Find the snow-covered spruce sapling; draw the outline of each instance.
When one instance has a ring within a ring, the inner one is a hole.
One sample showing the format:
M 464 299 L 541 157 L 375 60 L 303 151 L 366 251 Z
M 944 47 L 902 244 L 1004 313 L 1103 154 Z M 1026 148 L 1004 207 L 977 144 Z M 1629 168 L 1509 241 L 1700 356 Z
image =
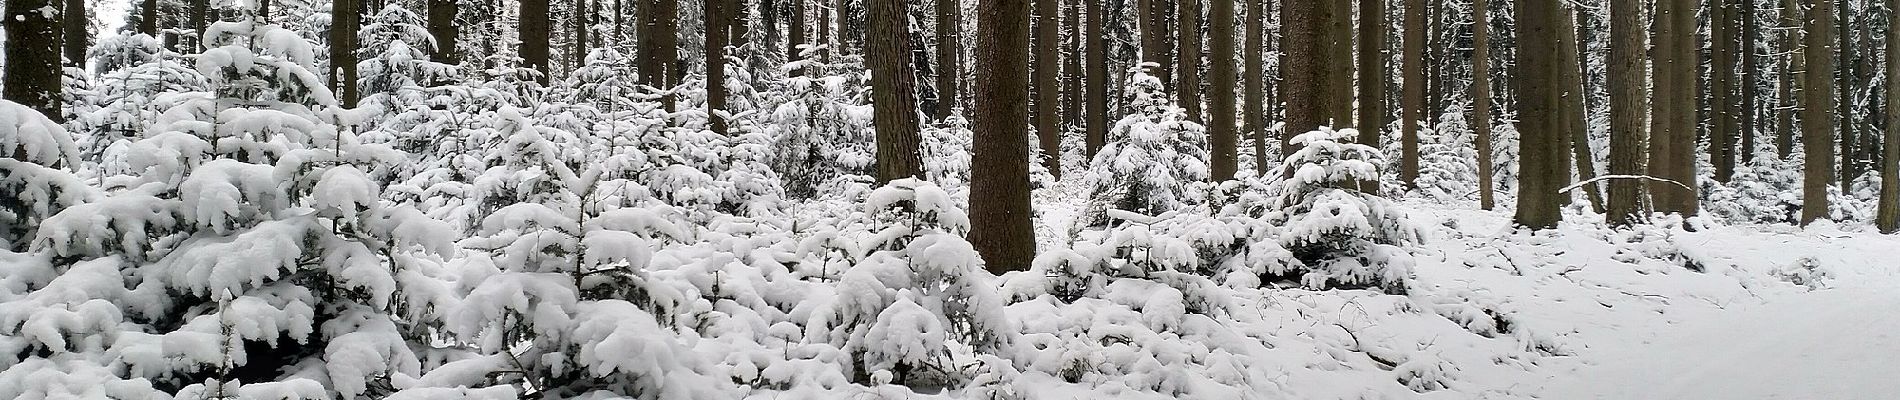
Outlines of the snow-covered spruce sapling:
M 968 215 L 948 199 L 949 195 L 928 182 L 902 178 L 874 191 L 865 202 L 865 212 L 891 225 L 868 240 L 864 247 L 878 249 L 845 273 L 839 285 L 835 311 L 813 324 L 829 327 L 829 341 L 851 354 L 851 376 L 860 384 L 896 383 L 916 387 L 945 387 L 965 383 L 969 375 L 959 367 L 967 362 L 950 359 L 949 342 L 973 347 L 978 353 L 1012 355 L 1011 323 L 1002 315 L 1003 302 L 973 247 L 959 235 L 968 229 Z
M 42 221 L 68 207 L 91 201 L 99 195 L 93 188 L 81 181 L 68 170 L 78 164 L 80 157 L 72 136 L 61 126 L 35 110 L 11 101 L 0 100 L 0 249 L 23 250 L 35 227 Z
M 1391 201 L 1358 190 L 1359 182 L 1378 179 L 1377 166 L 1381 154 L 1371 147 L 1344 141 L 1356 136 L 1355 131 L 1323 129 L 1295 136 L 1291 143 L 1303 147 L 1289 155 L 1285 167 L 1294 169 L 1281 184 L 1281 193 L 1275 203 L 1279 211 L 1271 217 L 1285 227 L 1279 243 L 1303 264 L 1304 268 L 1284 274 L 1311 288 L 1376 288 L 1392 294 L 1405 294 L 1414 261 L 1404 247 L 1420 241 L 1420 233 L 1406 221 L 1403 212 Z
M 1209 175 L 1208 151 L 1204 128 L 1188 119 L 1183 110 L 1169 101 L 1159 79 L 1135 69 L 1124 92 L 1133 113 L 1119 120 L 1109 134 L 1108 141 L 1091 162 L 1085 181 L 1089 188 L 1089 203 L 1077 220 L 1077 229 L 1106 227 L 1112 221 L 1107 214 L 1109 210 L 1125 210 L 1144 215 L 1157 215 L 1202 203 Z

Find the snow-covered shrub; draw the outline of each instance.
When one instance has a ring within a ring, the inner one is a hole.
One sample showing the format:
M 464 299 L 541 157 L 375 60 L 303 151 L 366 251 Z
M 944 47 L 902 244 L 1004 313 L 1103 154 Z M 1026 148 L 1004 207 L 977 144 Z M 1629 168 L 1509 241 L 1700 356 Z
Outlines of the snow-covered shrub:
M 432 62 L 427 55 L 435 50 L 434 40 L 425 27 L 423 18 L 397 4 L 392 3 L 385 6 L 358 30 L 360 45 L 358 49 L 358 88 L 364 93 L 374 94 L 379 93 L 392 94 L 401 89 L 412 86 L 427 86 L 436 81 L 443 80 L 455 71 L 455 66 Z
M 1389 200 L 1357 190 L 1359 181 L 1378 179 L 1377 163 L 1383 156 L 1370 146 L 1343 142 L 1357 135 L 1353 130 L 1323 130 L 1297 135 L 1292 142 L 1303 147 L 1289 156 L 1285 168 L 1295 168 L 1283 183 L 1276 204 L 1280 212 L 1272 218 L 1286 226 L 1279 243 L 1305 265 L 1305 271 L 1295 271 L 1303 284 L 1313 288 L 1342 287 L 1377 288 L 1393 294 L 1404 294 L 1413 262 L 1405 247 L 1420 240 L 1419 232 L 1406 221 L 1403 212 Z
M 973 134 L 969 129 L 969 121 L 953 112 L 951 116 L 938 123 L 924 128 L 921 133 L 920 153 L 925 179 L 953 192 L 965 187 L 970 178 L 971 164 L 971 150 Z
M 12 101 L 0 100 L 0 249 L 20 247 L 42 221 L 66 208 L 93 200 L 98 194 L 66 169 L 77 165 L 80 157 L 72 136 L 62 127 L 37 111 Z
M 1758 152 L 1753 159 L 1737 168 L 1727 184 L 1722 184 L 1711 179 L 1703 180 L 1704 206 L 1708 213 L 1730 224 L 1770 224 L 1798 222 L 1801 201 L 1800 196 L 1801 173 L 1798 162 L 1783 161 L 1773 151 Z
M 1208 163 L 1209 157 L 1204 129 L 1187 118 L 1184 111 L 1170 102 L 1158 79 L 1135 69 L 1124 92 L 1133 113 L 1117 122 L 1109 134 L 1108 141 L 1091 162 L 1086 183 L 1089 187 L 1089 204 L 1077 220 L 1078 227 L 1102 227 L 1110 223 L 1107 213 L 1111 210 L 1124 210 L 1146 215 L 1156 215 L 1202 203 L 1209 175 Z
M 825 193 L 820 187 L 842 175 L 864 175 L 873 170 L 875 138 L 871 125 L 872 107 L 865 101 L 866 84 L 861 74 L 849 73 L 863 67 L 842 62 L 826 64 L 820 62 L 814 49 L 808 48 L 803 59 L 789 63 L 783 69 L 805 71 L 802 75 L 786 78 L 783 99 L 767 119 L 767 135 L 775 138 L 776 157 L 771 164 L 780 176 L 786 177 L 785 192 L 792 199 L 810 199 Z
M 1002 313 L 1003 301 L 974 248 L 960 236 L 970 224 L 966 213 L 950 201 L 949 195 L 934 185 L 914 179 L 901 179 L 876 190 L 868 198 L 863 211 L 890 226 L 872 236 L 864 247 L 876 250 L 846 272 L 838 285 L 838 297 L 832 311 L 811 323 L 828 329 L 826 340 L 851 354 L 854 380 L 861 384 L 888 382 L 918 387 L 937 387 L 959 384 L 970 379 L 959 366 L 971 361 L 952 358 L 951 343 L 975 348 L 978 353 L 1010 355 L 1013 329 Z

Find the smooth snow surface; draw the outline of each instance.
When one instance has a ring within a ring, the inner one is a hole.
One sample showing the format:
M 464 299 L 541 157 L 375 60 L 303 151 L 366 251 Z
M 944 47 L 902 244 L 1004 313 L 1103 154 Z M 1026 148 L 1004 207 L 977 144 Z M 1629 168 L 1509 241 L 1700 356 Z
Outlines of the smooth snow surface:
M 1892 359 L 1900 350 L 1900 288 L 1861 288 L 1824 290 L 1752 306 L 1740 307 L 1676 326 L 1653 342 L 1601 352 L 1599 365 L 1581 370 L 1573 378 L 1553 386 L 1553 399 L 1865 399 L 1886 398 L 1900 392 L 1900 369 Z

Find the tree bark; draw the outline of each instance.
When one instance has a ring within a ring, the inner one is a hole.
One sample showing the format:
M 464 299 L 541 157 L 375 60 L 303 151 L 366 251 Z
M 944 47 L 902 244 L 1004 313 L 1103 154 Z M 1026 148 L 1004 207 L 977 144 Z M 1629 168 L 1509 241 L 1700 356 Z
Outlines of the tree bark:
M 1568 139 L 1563 131 L 1561 91 L 1558 79 L 1538 79 L 1534 77 L 1560 77 L 1563 54 L 1575 49 L 1563 47 L 1560 32 L 1563 28 L 1564 6 L 1561 0 L 1517 0 L 1514 9 L 1518 30 L 1518 61 L 1515 75 L 1531 79 L 1514 79 L 1520 107 L 1520 182 L 1514 223 L 1525 227 L 1538 230 L 1555 228 L 1561 220 L 1558 190 L 1570 176 L 1566 164 Z
M 6 33 L 4 77 L 4 90 L 0 93 L 5 99 L 30 107 L 57 122 L 64 122 L 60 96 L 62 92 L 61 43 L 62 32 L 59 13 L 42 13 L 42 9 L 58 9 L 60 4 L 55 0 L 9 0 L 6 5 L 6 19 L 0 23 Z
M 1738 48 L 1742 60 L 1741 64 L 1740 81 L 1742 101 L 1739 119 L 1739 132 L 1741 136 L 1741 143 L 1739 148 L 1740 164 L 1745 164 L 1753 161 L 1756 153 L 1758 131 L 1757 127 L 1759 96 L 1758 78 L 1759 70 L 1759 58 L 1756 47 L 1759 37 L 1759 30 L 1757 26 L 1757 8 L 1754 0 L 1743 0 L 1740 10 L 1742 23 L 1739 27 L 1741 44 Z
M 459 51 L 456 44 L 459 34 L 459 25 L 455 22 L 455 17 L 459 10 L 459 0 L 428 0 L 428 29 L 436 44 L 431 56 L 432 61 L 454 65 L 460 62 Z
M 724 85 L 726 60 L 726 49 L 731 33 L 726 9 L 729 4 L 727 0 L 702 0 L 705 33 L 704 37 L 705 55 L 705 91 L 707 112 L 711 130 L 718 135 L 725 136 L 730 134 L 728 123 L 721 114 L 726 109 L 728 92 Z
M 1165 86 L 1170 79 L 1171 67 L 1169 43 L 1163 21 L 1162 0 L 1137 0 L 1140 4 L 1140 14 L 1139 21 L 1142 38 L 1142 48 L 1143 62 L 1150 62 L 1155 63 L 1154 69 L 1148 73 L 1162 80 Z
M 1833 102 L 1832 71 L 1834 71 L 1832 30 L 1833 22 L 1832 0 L 1807 0 L 1808 8 L 1804 26 L 1806 46 L 1802 54 L 1807 66 L 1802 78 L 1801 132 L 1805 158 L 1803 188 L 1803 203 L 1800 222 L 1804 225 L 1829 217 L 1828 186 L 1834 182 L 1834 142 L 1832 114 Z
M 1559 32 L 1564 50 L 1561 61 L 1560 88 L 1559 93 L 1562 103 L 1563 130 L 1569 135 L 1569 146 L 1573 152 L 1571 159 L 1575 164 L 1576 176 L 1582 181 L 1593 181 L 1596 176 L 1594 161 L 1586 124 L 1584 120 L 1586 112 L 1584 97 L 1587 90 L 1581 77 L 1583 72 L 1582 53 L 1573 12 L 1566 11 L 1560 22 L 1563 29 Z M 1605 203 L 1598 183 L 1590 183 L 1580 187 L 1593 211 L 1599 214 L 1606 213 Z M 1568 205 L 1572 197 L 1566 194 L 1558 196 L 1559 205 Z M 1564 183 L 1570 183 L 1567 176 Z
M 960 65 L 961 43 L 960 29 L 961 25 L 961 8 L 958 0 L 936 0 L 937 12 L 936 24 L 937 40 L 937 49 L 936 84 L 939 97 L 934 117 L 940 120 L 948 118 L 957 108 L 958 91 L 961 71 Z
M 1642 0 L 1610 0 L 1611 45 L 1607 68 L 1610 95 L 1610 151 L 1609 174 L 1625 176 L 1642 175 L 1647 135 L 1643 128 L 1647 110 L 1647 72 L 1645 65 L 1646 32 L 1641 25 L 1644 13 Z M 1624 227 L 1647 221 L 1643 198 L 1642 181 L 1628 179 L 1617 179 L 1608 182 L 1609 190 L 1607 221 L 1613 226 Z
M 1083 85 L 1082 58 L 1085 50 L 1079 17 L 1082 8 L 1081 3 L 1088 0 L 1065 0 L 1062 12 L 1062 40 L 1064 44 L 1062 75 L 1062 108 L 1062 125 L 1067 129 L 1082 128 L 1082 119 Z
M 1088 160 L 1092 160 L 1096 153 L 1105 143 L 1108 126 L 1108 84 L 1109 70 L 1107 58 L 1107 48 L 1105 28 L 1108 24 L 1102 2 L 1091 0 L 1081 0 L 1086 5 L 1088 16 L 1084 37 L 1086 42 L 1085 82 L 1084 87 L 1086 94 L 1084 122 L 1086 126 L 1085 141 L 1085 154 Z
M 1057 179 L 1061 178 L 1061 139 L 1059 106 L 1061 89 L 1059 62 L 1063 48 L 1059 35 L 1060 19 L 1060 0 L 1035 0 L 1036 16 L 1034 37 L 1035 55 L 1034 81 L 1035 105 L 1034 122 L 1039 140 L 1042 161 L 1045 167 Z
M 64 9 L 61 13 L 63 33 L 60 39 L 63 46 L 65 65 L 80 68 L 85 68 L 86 62 L 86 52 L 89 46 L 89 25 L 90 19 L 86 11 L 86 0 L 64 0 Z
M 652 0 L 641 3 L 641 15 L 644 21 L 640 34 L 640 48 L 643 53 L 641 69 L 645 84 L 666 93 L 662 98 L 663 107 L 668 110 L 676 110 L 676 98 L 670 91 L 679 83 L 683 73 L 678 67 L 678 0 Z
M 914 69 L 910 61 L 911 47 L 909 38 L 904 0 L 867 0 L 869 31 L 867 47 L 872 76 L 872 95 L 874 103 L 874 122 L 877 133 L 877 180 L 881 184 L 899 179 L 923 176 L 918 153 L 919 135 L 917 102 L 914 85 Z
M 793 61 L 802 60 L 800 46 L 809 44 L 807 40 L 807 16 L 808 8 L 805 0 L 792 0 L 787 20 L 788 37 L 786 49 L 786 61 Z M 786 72 L 791 76 L 798 76 L 802 74 L 802 69 L 796 69 Z
M 1885 39 L 1887 59 L 1884 66 L 1887 78 L 1884 83 L 1885 115 L 1883 154 L 1880 161 L 1881 195 L 1877 208 L 1876 225 L 1881 232 L 1891 234 L 1900 232 L 1900 78 L 1900 61 L 1893 58 L 1900 53 L 1900 29 L 1892 29 L 1900 26 L 1900 11 L 1900 0 L 1885 0 L 1884 4 L 1888 10 L 1889 23 Z
M 138 32 L 156 38 L 160 37 L 158 26 L 160 3 L 156 0 L 142 0 L 140 8 L 141 16 L 138 26 Z
M 1177 8 L 1177 25 L 1175 31 L 1178 36 L 1177 57 L 1178 65 L 1175 70 L 1177 74 L 1176 92 L 1179 105 L 1184 109 L 1189 120 L 1200 122 L 1206 121 L 1203 115 L 1199 68 L 1201 64 L 1200 21 L 1199 3 L 1203 0 L 1175 0 Z
M 1325 48 L 1323 39 L 1325 0 L 1283 0 L 1280 20 L 1283 32 L 1281 57 L 1282 79 L 1281 89 L 1285 107 L 1285 115 L 1281 142 L 1283 154 L 1291 154 L 1295 149 L 1289 140 L 1294 136 L 1315 130 L 1326 123 L 1326 105 L 1323 66 L 1320 62 Z
M 1388 82 L 1385 60 L 1385 35 L 1388 28 L 1385 19 L 1385 0 L 1360 0 L 1358 73 L 1358 117 L 1358 143 L 1382 149 L 1382 133 L 1386 118 L 1386 93 Z M 1380 184 L 1375 180 L 1361 183 L 1359 190 L 1370 193 L 1378 193 Z
M 1490 210 L 1495 208 L 1493 173 L 1493 161 L 1491 111 L 1490 67 L 1489 9 L 1488 0 L 1473 0 L 1473 27 L 1474 45 L 1472 63 L 1473 82 L 1471 86 L 1472 112 L 1471 122 L 1477 154 L 1480 205 L 1481 209 Z
M 360 14 L 358 10 L 360 6 L 356 0 L 335 0 L 332 4 L 331 16 L 330 45 L 329 49 L 331 60 L 330 87 L 337 93 L 339 104 L 347 108 L 355 107 L 358 99 L 357 80 L 358 76 L 356 50 L 358 46 L 357 32 L 360 26 Z
M 980 0 L 977 13 L 978 23 L 975 63 L 985 67 L 976 69 L 973 104 L 977 108 L 972 123 L 974 133 L 973 160 L 970 195 L 971 224 L 970 242 L 984 260 L 988 270 L 996 274 L 1027 269 L 1036 254 L 1028 174 L 1027 121 L 1028 99 L 1030 4 L 1029 0 Z
M 1407 0 L 1404 15 L 1403 71 L 1403 117 L 1401 123 L 1401 157 L 1400 180 L 1410 187 L 1415 186 L 1419 171 L 1418 149 L 1419 135 L 1419 125 L 1424 123 L 1425 115 L 1425 81 L 1423 61 L 1422 57 L 1426 38 L 1424 17 L 1426 0 Z
M 1800 9 L 1797 0 L 1783 0 L 1780 12 L 1782 34 L 1779 38 L 1779 52 L 1786 54 L 1781 63 L 1780 85 L 1778 94 L 1779 108 L 1777 112 L 1777 140 L 1776 145 L 1778 157 L 1784 160 L 1790 159 L 1795 143 L 1795 133 L 1798 128 L 1794 123 L 1799 106 L 1795 88 L 1799 85 L 1800 71 L 1805 70 L 1805 64 L 1799 54 L 1800 50 L 1802 22 Z
M 1655 39 L 1655 75 L 1653 93 L 1657 94 L 1653 104 L 1649 171 L 1651 176 L 1676 182 L 1650 182 L 1648 186 L 1656 211 L 1693 216 L 1698 210 L 1698 196 L 1696 191 L 1676 184 L 1695 186 L 1696 142 L 1696 78 L 1699 65 L 1695 43 L 1695 0 L 1660 0 L 1657 4 Z
M 1733 175 L 1735 166 L 1734 147 L 1735 106 L 1733 96 L 1735 90 L 1734 69 L 1737 62 L 1735 54 L 1734 32 L 1736 27 L 1733 21 L 1735 14 L 1729 0 L 1710 0 L 1710 45 L 1712 56 L 1710 75 L 1712 116 L 1710 123 L 1709 142 L 1710 160 L 1714 168 L 1714 180 L 1727 183 Z
M 519 52 L 525 67 L 539 71 L 540 75 L 536 80 L 545 85 L 552 70 L 549 48 L 551 37 L 551 25 L 548 0 L 520 0 L 518 38 L 520 42 Z M 350 49 L 355 49 L 353 44 Z
M 1330 121 L 1328 125 L 1336 129 L 1344 129 L 1353 125 L 1353 62 L 1353 22 L 1351 0 L 1328 0 L 1329 9 L 1325 29 L 1327 33 L 1326 49 L 1328 65 L 1325 71 L 1327 92 L 1327 115 Z
M 1265 173 L 1267 164 L 1265 132 L 1269 129 L 1266 123 L 1267 117 L 1264 103 L 1267 90 L 1264 83 L 1267 72 L 1265 71 L 1262 52 L 1265 45 L 1265 35 L 1264 22 L 1266 14 L 1263 4 L 1267 0 L 1240 0 L 1245 2 L 1246 11 L 1244 63 L 1245 67 L 1244 78 L 1244 132 L 1250 132 L 1254 140 L 1253 147 L 1256 172 Z
M 211 0 L 188 0 L 190 5 L 190 11 L 185 22 L 185 26 L 193 32 L 190 42 L 193 47 L 183 52 L 188 53 L 196 52 L 198 50 L 203 50 L 202 36 L 207 25 L 209 2 Z M 333 15 L 332 24 L 336 22 Z M 336 7 L 333 3 L 333 12 Z
M 1208 95 L 1211 109 L 1208 117 L 1212 158 L 1211 170 L 1216 181 L 1232 179 L 1238 169 L 1236 113 L 1236 95 L 1234 88 L 1237 78 L 1234 39 L 1235 35 L 1234 16 L 1234 0 L 1214 0 L 1210 6 L 1210 79 L 1212 92 Z

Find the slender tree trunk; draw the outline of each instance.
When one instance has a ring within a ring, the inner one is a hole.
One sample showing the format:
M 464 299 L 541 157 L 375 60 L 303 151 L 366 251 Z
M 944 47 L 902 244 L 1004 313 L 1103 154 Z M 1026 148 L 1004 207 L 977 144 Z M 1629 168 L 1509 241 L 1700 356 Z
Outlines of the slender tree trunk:
M 678 0 L 651 0 L 642 2 L 641 12 L 644 20 L 640 35 L 640 48 L 643 53 L 641 71 L 645 84 L 667 93 L 662 98 L 663 107 L 668 110 L 676 110 L 676 97 L 672 91 L 682 78 L 683 72 L 679 70 L 678 43 Z
M 1657 211 L 1691 216 L 1697 212 L 1698 195 L 1695 190 L 1696 136 L 1696 77 L 1699 64 L 1695 45 L 1695 0 L 1659 0 L 1657 4 L 1655 43 L 1654 111 L 1652 115 L 1652 136 L 1649 169 L 1651 176 L 1675 182 L 1651 182 L 1648 186 Z M 1677 183 L 1691 186 L 1686 189 Z
M 1062 74 L 1062 108 L 1062 124 L 1065 130 L 1081 128 L 1083 87 L 1082 59 L 1084 52 L 1084 46 L 1079 18 L 1082 0 L 1064 0 L 1064 6 L 1061 12 L 1063 22 L 1061 39 L 1064 43 Z
M 4 78 L 4 89 L 0 93 L 5 99 L 27 106 L 58 122 L 65 121 L 60 98 L 62 93 L 61 42 L 60 14 L 39 12 L 45 9 L 58 10 L 58 0 L 10 0 L 5 4 L 6 18 L 1 24 L 6 32 Z
M 911 48 L 909 41 L 905 4 L 903 0 L 867 0 L 869 31 L 867 39 L 868 57 L 872 75 L 872 95 L 874 103 L 874 122 L 877 133 L 877 178 L 880 184 L 903 178 L 923 176 L 918 153 L 919 134 L 917 102 L 914 86 L 914 70 L 910 62 Z
M 1566 146 L 1568 139 L 1563 130 L 1561 90 L 1559 79 L 1533 79 L 1514 79 L 1518 94 L 1520 110 L 1520 183 L 1514 222 L 1519 225 L 1538 230 L 1555 228 L 1561 220 L 1558 190 L 1569 178 Z M 1564 6 L 1561 0 L 1517 0 L 1514 9 L 1518 26 L 1518 61 L 1515 75 L 1521 77 L 1560 77 L 1563 54 L 1575 51 L 1562 45 Z
M 948 118 L 957 107 L 959 80 L 961 76 L 960 60 L 961 48 L 961 7 L 958 0 L 936 0 L 937 12 L 936 24 L 937 40 L 937 73 L 936 80 L 937 92 L 940 97 L 934 117 L 939 120 Z
M 573 15 L 570 19 L 572 25 L 571 29 L 574 33 L 574 39 L 570 45 L 570 54 L 571 64 L 575 69 L 584 64 L 586 56 L 590 49 L 590 34 L 591 24 L 588 20 L 593 13 L 589 11 L 589 2 L 585 0 L 573 0 Z
M 1471 121 L 1477 153 L 1480 205 L 1481 209 L 1490 210 L 1495 209 L 1494 186 L 1491 111 L 1490 68 L 1489 9 L 1488 0 L 1472 0 L 1474 46 L 1472 62 L 1473 81 L 1470 90 L 1470 96 L 1473 104 Z
M 432 61 L 453 65 L 460 62 L 459 51 L 456 45 L 459 33 L 459 25 L 455 22 L 455 17 L 459 10 L 459 0 L 428 0 L 428 30 L 437 45 L 431 55 Z
M 1143 62 L 1151 62 L 1156 64 L 1154 70 L 1148 71 L 1150 75 L 1160 78 L 1166 85 L 1172 70 L 1170 58 L 1171 51 L 1168 46 L 1167 32 L 1164 26 L 1162 13 L 1163 0 L 1137 0 L 1140 4 L 1140 14 L 1139 21 L 1142 38 L 1142 48 Z
M 357 48 L 357 33 L 360 22 L 359 4 L 354 0 L 336 0 L 332 2 L 331 19 L 333 27 L 330 32 L 330 54 L 332 68 L 329 85 L 339 96 L 338 101 L 344 107 L 354 108 L 358 99 L 357 82 L 357 60 L 355 52 Z
M 980 0 L 977 13 L 978 23 L 975 63 L 984 67 L 975 70 L 973 106 L 977 107 L 972 123 L 975 134 L 972 159 L 973 167 L 970 194 L 971 226 L 970 241 L 993 274 L 1027 269 L 1036 254 L 1028 174 L 1027 122 L 1028 99 L 1030 4 L 1029 0 Z
M 1386 118 L 1386 93 L 1388 82 L 1385 60 L 1385 37 L 1388 27 L 1385 20 L 1385 0 L 1360 0 L 1359 22 L 1358 87 L 1358 142 L 1376 148 L 1382 148 L 1381 138 Z M 1378 193 L 1378 182 L 1361 183 L 1361 190 L 1371 193 Z
M 1876 225 L 1881 232 L 1891 234 L 1900 232 L 1900 77 L 1900 61 L 1894 58 L 1900 55 L 1900 28 L 1900 13 L 1900 0 L 1885 0 L 1889 27 L 1885 34 L 1886 62 L 1884 66 L 1887 78 L 1884 82 L 1885 112 L 1883 155 L 1880 160 L 1881 194 L 1877 208 Z
M 1353 63 L 1353 21 L 1351 0 L 1328 0 L 1327 5 L 1329 9 L 1325 27 L 1326 33 L 1326 58 L 1328 65 L 1325 71 L 1327 92 L 1327 117 L 1331 121 L 1327 124 L 1335 129 L 1343 129 L 1353 126 Z
M 1561 60 L 1560 88 L 1559 93 L 1562 103 L 1563 130 L 1570 135 L 1568 144 L 1573 152 L 1571 159 L 1575 164 L 1576 175 L 1582 182 L 1596 179 L 1594 159 L 1584 118 L 1586 113 L 1584 94 L 1588 92 L 1581 78 L 1583 72 L 1582 53 L 1573 12 L 1567 11 L 1560 21 L 1563 29 L 1559 33 L 1564 51 Z M 1584 185 L 1578 189 L 1584 191 L 1585 197 L 1594 212 L 1601 214 L 1606 213 L 1605 203 L 1598 184 L 1593 183 Z M 1560 205 L 1569 204 L 1572 197 L 1566 193 L 1557 197 Z M 1564 183 L 1570 183 L 1567 176 Z
M 1415 186 L 1419 171 L 1419 126 L 1425 122 L 1425 103 L 1426 99 L 1423 54 L 1426 37 L 1425 33 L 1425 0 L 1407 0 L 1404 15 L 1403 69 L 1402 106 L 1404 115 L 1401 124 L 1401 161 L 1400 180 L 1409 187 Z
M 1180 106 L 1185 109 L 1188 119 L 1197 122 L 1204 122 L 1200 89 L 1200 81 L 1199 67 L 1201 63 L 1200 24 L 1200 0 L 1175 0 L 1177 8 L 1177 25 L 1175 31 L 1178 35 L 1177 72 L 1177 96 Z
M 1091 0 L 1080 0 L 1086 5 L 1088 16 L 1084 35 L 1086 46 L 1085 80 L 1084 89 L 1086 93 L 1085 118 L 1085 148 L 1087 160 L 1092 160 L 1096 153 L 1105 144 L 1108 120 L 1108 83 L 1109 71 L 1107 55 L 1107 44 L 1105 28 L 1108 24 L 1102 2 Z
M 786 50 L 786 61 L 802 60 L 800 46 L 808 45 L 807 38 L 807 15 L 808 9 L 806 0 L 792 0 L 787 22 L 788 36 Z M 788 71 L 788 75 L 796 77 L 803 73 L 802 69 Z M 939 65 L 940 71 L 943 66 Z
M 551 39 L 551 25 L 548 0 L 520 0 L 518 37 L 520 42 L 520 52 L 525 67 L 539 71 L 541 75 L 536 80 L 546 85 L 552 70 L 549 48 Z M 350 49 L 354 49 L 353 44 Z
M 1233 88 L 1237 80 L 1234 38 L 1235 34 L 1234 0 L 1214 0 L 1210 6 L 1210 79 L 1212 92 L 1208 95 L 1210 103 L 1210 113 L 1208 117 L 1212 155 L 1211 170 L 1216 181 L 1232 179 L 1238 169 L 1236 113 L 1236 94 Z
M 190 10 L 185 26 L 193 32 L 190 42 L 193 47 L 183 52 L 188 53 L 195 52 L 203 49 L 202 36 L 207 25 L 209 2 L 211 0 L 189 0 Z M 332 24 L 336 22 L 333 15 Z M 333 14 L 335 7 L 333 4 Z
M 1800 71 L 1805 70 L 1805 63 L 1799 55 L 1800 50 L 1802 24 L 1801 13 L 1797 0 L 1783 0 L 1780 14 L 1782 32 L 1779 38 L 1779 52 L 1786 54 L 1781 62 L 1780 84 L 1778 98 L 1779 104 L 1777 114 L 1777 156 L 1784 160 L 1790 159 L 1795 144 L 1795 133 L 1798 128 L 1794 123 L 1799 106 L 1795 88 L 1799 85 Z
M 1736 29 L 1734 18 L 1736 13 L 1728 0 L 1710 0 L 1710 44 L 1712 55 L 1710 71 L 1712 116 L 1709 129 L 1710 157 L 1714 170 L 1714 180 L 1727 183 L 1733 175 L 1735 163 L 1734 151 L 1735 121 L 1735 106 L 1733 96 L 1735 90 L 1734 71 L 1737 62 L 1735 52 L 1734 34 Z
M 140 8 L 141 16 L 138 26 L 138 32 L 156 38 L 160 37 L 158 26 L 160 3 L 156 0 L 142 0 Z
M 1808 67 L 1803 75 L 1801 114 L 1803 148 L 1805 152 L 1802 211 L 1800 221 L 1803 225 L 1829 217 L 1828 186 L 1833 183 L 1835 165 L 1832 111 L 1833 92 L 1831 71 L 1834 71 L 1832 30 L 1833 22 L 1832 0 L 1807 0 L 1808 8 L 1805 18 L 1805 35 L 1806 47 L 1802 53 Z
M 1281 61 L 1282 75 L 1282 89 L 1285 108 L 1284 131 L 1282 137 L 1282 154 L 1291 154 L 1295 149 L 1290 142 L 1291 137 L 1315 130 L 1326 123 L 1326 103 L 1324 87 L 1321 83 L 1324 76 L 1321 61 L 1325 48 L 1323 41 L 1325 0 L 1283 0 L 1280 20 L 1283 31 Z
M 1647 31 L 1641 26 L 1645 13 L 1642 0 L 1610 0 L 1611 38 L 1609 59 L 1606 64 L 1609 83 L 1611 152 L 1608 169 L 1611 175 L 1629 176 L 1642 175 L 1647 136 L 1644 127 L 1647 105 L 1645 54 Z M 1608 222 L 1614 226 L 1625 227 L 1646 221 L 1647 214 L 1643 208 L 1645 195 L 1641 181 L 1630 179 L 1616 179 L 1609 182 Z
M 1060 146 L 1061 138 L 1059 106 L 1061 89 L 1060 74 L 1060 59 L 1063 48 L 1060 37 L 1060 0 L 1035 0 L 1036 17 L 1034 34 L 1035 58 L 1034 78 L 1035 108 L 1034 119 L 1043 164 L 1055 178 L 1061 179 L 1061 155 Z
M 1755 0 L 1742 0 L 1740 10 L 1742 22 L 1738 29 L 1741 41 L 1739 49 L 1742 60 L 1741 64 L 1740 83 L 1742 100 L 1739 132 L 1741 136 L 1740 153 L 1740 165 L 1754 161 L 1756 153 L 1758 130 L 1756 125 L 1759 113 L 1759 58 L 1756 46 L 1759 36 L 1759 30 L 1757 26 L 1757 9 Z
M 1838 159 L 1835 176 L 1839 189 L 1844 193 L 1851 190 L 1851 181 L 1859 175 L 1855 148 L 1857 132 L 1851 128 L 1856 116 L 1852 113 L 1853 96 L 1857 91 L 1855 86 L 1854 77 L 1856 51 L 1849 28 L 1852 16 L 1848 14 L 1845 6 L 1835 6 L 1834 20 L 1827 25 L 1836 30 L 1835 56 L 1834 68 L 1824 69 L 1834 75 L 1836 98 L 1834 104 L 1836 111 L 1834 115 L 1835 133 L 1838 137 Z M 1831 0 L 1835 3 L 1845 2 L 1838 0 Z
M 89 25 L 90 19 L 86 11 L 86 0 L 64 0 L 64 9 L 61 13 L 63 34 L 61 39 L 66 65 L 85 69 L 86 59 L 86 51 L 89 47 Z
M 730 134 L 728 122 L 721 114 L 726 111 L 728 91 L 725 87 L 726 48 L 731 34 L 727 12 L 728 0 L 707 0 L 702 2 L 704 27 L 706 106 L 711 129 L 715 133 L 725 137 Z
M 728 0 L 723 9 L 726 19 L 727 39 L 725 43 L 735 49 L 745 49 L 750 42 L 751 12 L 749 3 L 745 0 Z M 908 27 L 907 22 L 899 22 L 907 27 L 903 30 L 899 30 L 899 34 L 907 34 Z M 908 13 L 897 16 L 900 21 L 907 21 Z
M 1263 4 L 1267 0 L 1243 0 L 1246 9 L 1244 50 L 1241 52 L 1245 58 L 1244 87 L 1244 132 L 1250 132 L 1253 139 L 1253 156 L 1257 173 L 1264 173 L 1266 169 L 1266 142 L 1264 134 L 1268 130 L 1265 102 L 1266 90 L 1264 82 L 1267 73 L 1264 69 L 1263 56 L 1262 52 L 1265 45 L 1265 31 L 1264 27 L 1265 11 Z

